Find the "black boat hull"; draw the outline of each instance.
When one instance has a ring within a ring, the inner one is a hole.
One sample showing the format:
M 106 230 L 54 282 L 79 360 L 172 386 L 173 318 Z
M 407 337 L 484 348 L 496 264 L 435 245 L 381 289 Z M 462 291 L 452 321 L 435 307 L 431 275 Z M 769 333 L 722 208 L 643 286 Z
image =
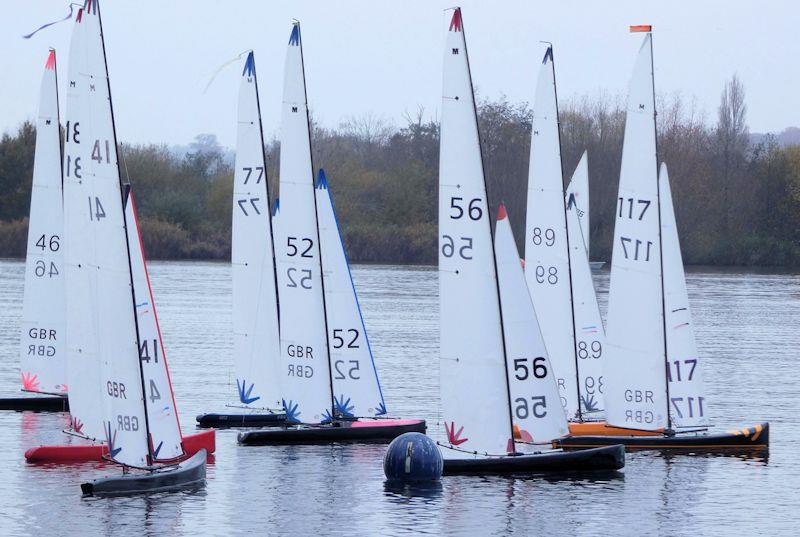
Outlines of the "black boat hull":
M 371 421 L 337 422 L 335 424 L 322 426 L 304 425 L 287 426 L 239 433 L 238 442 L 243 445 L 275 445 L 298 444 L 323 444 L 345 442 L 363 442 L 388 443 L 399 435 L 409 432 L 425 432 L 426 425 L 424 420 L 369 420 Z
M 583 449 L 622 443 L 628 450 L 663 450 L 708 452 L 715 451 L 731 452 L 740 451 L 766 450 L 769 446 L 769 423 L 763 423 L 755 426 L 722 433 L 714 434 L 643 436 L 573 436 L 554 442 L 554 447 L 559 447 L 565 449 Z
M 212 413 L 198 415 L 196 419 L 198 427 L 203 428 L 229 428 L 252 427 L 271 427 L 284 425 L 286 422 L 285 414 L 281 413 L 260 413 L 238 414 L 225 414 Z
M 615 445 L 577 451 L 566 451 L 548 452 L 535 454 L 485 458 L 444 459 L 443 475 L 452 475 L 521 474 L 559 473 L 578 472 L 613 471 L 623 468 L 625 464 L 625 448 L 621 445 Z
M 0 398 L 0 410 L 23 411 L 46 412 L 69 412 L 69 405 L 67 397 L 63 396 L 30 396 L 28 397 L 18 397 Z
M 201 450 L 195 455 L 183 462 L 174 469 L 143 474 L 125 474 L 117 476 L 102 478 L 89 483 L 81 483 L 81 490 L 85 496 L 115 496 L 172 491 L 201 485 L 205 482 L 206 474 L 206 463 L 207 455 L 205 450 Z

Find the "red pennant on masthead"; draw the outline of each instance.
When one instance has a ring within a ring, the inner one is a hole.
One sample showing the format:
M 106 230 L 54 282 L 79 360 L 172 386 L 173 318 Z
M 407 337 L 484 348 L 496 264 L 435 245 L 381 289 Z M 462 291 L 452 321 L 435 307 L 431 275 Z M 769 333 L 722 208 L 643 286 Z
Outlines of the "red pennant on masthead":
M 458 32 L 462 32 L 462 25 L 461 12 L 460 8 L 456 8 L 453 15 L 449 28 L 450 31 Z

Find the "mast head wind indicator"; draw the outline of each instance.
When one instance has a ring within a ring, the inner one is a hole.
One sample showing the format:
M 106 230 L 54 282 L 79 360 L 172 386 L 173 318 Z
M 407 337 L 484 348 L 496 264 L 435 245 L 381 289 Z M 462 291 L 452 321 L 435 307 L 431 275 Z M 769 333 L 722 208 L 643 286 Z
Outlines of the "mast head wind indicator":
M 633 33 L 651 33 L 652 31 L 652 25 L 631 25 L 630 28 L 630 32 Z

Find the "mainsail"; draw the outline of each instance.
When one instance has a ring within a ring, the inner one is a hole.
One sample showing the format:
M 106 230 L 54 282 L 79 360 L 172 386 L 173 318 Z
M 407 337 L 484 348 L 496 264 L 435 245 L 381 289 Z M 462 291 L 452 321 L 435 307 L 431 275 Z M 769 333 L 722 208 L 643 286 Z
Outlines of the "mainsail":
M 168 461 L 181 457 L 184 453 L 182 445 L 182 436 L 162 338 L 138 223 L 138 217 L 132 192 L 128 190 L 125 200 L 125 215 L 128 242 L 130 249 L 131 268 L 139 344 L 139 354 L 144 382 L 144 392 L 148 418 L 151 448 L 154 461 Z
M 567 435 L 569 431 L 565 413 L 560 401 L 559 390 L 531 298 L 527 286 L 517 247 L 505 208 L 501 204 L 497 218 L 494 249 L 496 258 L 500 301 L 502 312 L 510 402 L 516 438 L 526 443 L 546 443 Z
M 456 8 L 445 39 L 439 170 L 439 278 L 440 300 L 440 382 L 442 413 L 449 446 L 472 452 L 504 455 L 513 448 L 512 433 L 509 415 L 507 381 L 505 377 L 505 358 L 491 229 L 474 98 L 460 8 Z
M 294 23 L 289 41 L 285 64 L 280 157 L 280 184 L 281 212 L 276 255 L 277 262 L 281 322 L 282 402 L 289 423 L 320 423 L 333 419 L 333 411 L 324 297 L 310 140 L 310 125 L 307 105 L 300 24 Z
M 570 419 L 580 413 L 579 392 L 576 380 L 577 371 L 568 239 L 566 221 L 556 92 L 552 48 L 548 47 L 543 59 L 536 90 L 533 113 L 528 186 L 525 243 L 525 276 L 535 308 L 539 315 L 541 329 L 559 385 L 562 405 Z
M 669 382 L 670 414 L 673 427 L 701 427 L 709 425 L 707 399 L 703 378 L 702 364 L 699 357 L 686 286 L 685 277 L 668 174 L 666 165 L 662 163 L 659 178 L 659 196 L 661 211 L 661 234 L 663 246 L 664 302 L 666 321 L 667 366 Z
M 55 50 L 51 50 L 46 62 L 41 84 L 39 111 L 36 126 L 36 141 L 28 232 L 20 350 L 22 387 L 25 391 L 60 394 L 67 393 L 65 346 L 65 289 L 63 257 L 63 203 L 60 134 Z
M 590 217 L 589 210 L 590 206 L 589 197 L 589 182 L 588 159 L 588 152 L 584 151 L 579 162 L 567 187 L 567 199 L 572 199 L 580 223 L 580 227 L 583 237 L 587 254 L 590 252 Z M 570 243 L 572 243 L 572 239 L 570 235 Z
M 372 417 L 387 414 L 373 357 L 340 231 L 327 178 L 324 171 L 320 169 L 316 183 L 316 202 L 322 261 L 326 311 L 329 330 L 329 343 L 334 397 L 334 405 L 337 416 L 349 418 L 358 417 Z
M 652 52 L 652 36 L 648 33 L 641 46 L 630 83 L 617 205 L 610 281 L 606 351 L 604 356 L 607 385 L 605 396 L 608 423 L 615 426 L 646 430 L 659 430 L 669 426 L 667 403 L 660 229 Z
M 103 39 L 97 0 L 86 0 L 84 8 L 78 12 L 70 51 L 64 167 L 64 175 L 67 294 L 67 341 L 70 382 L 70 403 L 75 429 L 93 438 L 105 437 L 111 458 L 123 464 L 138 466 L 147 464 L 150 453 L 147 438 L 147 422 L 145 410 L 129 255 L 117 157 L 117 149 Z
M 279 324 L 273 238 L 267 177 L 263 145 L 263 139 L 254 55 L 250 51 L 245 64 L 239 90 L 237 144 L 235 163 L 232 214 L 232 245 L 234 359 L 238 400 L 241 404 L 256 407 L 281 408 Z

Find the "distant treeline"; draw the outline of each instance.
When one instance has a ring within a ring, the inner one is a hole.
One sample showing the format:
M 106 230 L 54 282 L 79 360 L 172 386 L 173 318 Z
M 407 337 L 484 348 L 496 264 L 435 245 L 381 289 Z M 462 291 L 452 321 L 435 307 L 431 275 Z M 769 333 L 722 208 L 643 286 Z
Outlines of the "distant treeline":
M 735 77 L 725 86 L 715 120 L 710 122 L 678 97 L 659 100 L 659 157 L 668 164 L 685 262 L 690 264 L 799 266 L 800 254 L 800 146 L 783 147 L 770 135 L 753 144 L 747 128 L 744 89 Z M 326 169 L 351 261 L 368 262 L 435 263 L 437 258 L 437 190 L 439 127 L 421 112 L 399 130 L 371 117 L 346 122 L 336 129 L 314 128 L 314 165 Z M 186 155 L 177 155 L 165 145 L 121 145 L 121 170 L 133 185 L 148 257 L 159 259 L 229 259 L 233 168 L 227 155 L 211 135 L 199 136 Z M 625 117 L 623 99 L 587 98 L 563 104 L 560 114 L 565 185 L 584 150 L 589 150 L 592 258 L 606 260 L 610 257 Z M 478 108 L 491 207 L 505 201 L 518 239 L 523 236 L 532 111 L 527 106 L 500 101 L 483 101 Z M 0 140 L 0 256 L 24 256 L 35 137 L 35 128 L 29 122 Z M 279 142 L 274 140 L 267 147 L 269 177 L 273 199 L 277 193 Z

